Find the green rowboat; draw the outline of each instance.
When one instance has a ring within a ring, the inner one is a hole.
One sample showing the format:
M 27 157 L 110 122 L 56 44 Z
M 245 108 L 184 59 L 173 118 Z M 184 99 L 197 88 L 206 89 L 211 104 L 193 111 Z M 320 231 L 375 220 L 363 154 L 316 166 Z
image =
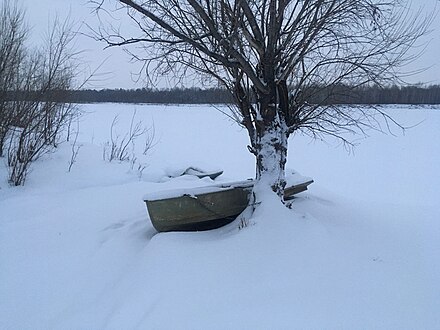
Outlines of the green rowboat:
M 179 231 L 195 231 L 213 229 L 220 227 L 231 222 L 247 207 L 254 183 L 252 180 L 238 182 L 184 190 L 178 190 L 166 191 L 144 197 L 150 219 L 155 229 L 160 232 Z M 294 195 L 306 190 L 313 180 L 310 179 L 285 187 L 285 200 L 292 199 Z

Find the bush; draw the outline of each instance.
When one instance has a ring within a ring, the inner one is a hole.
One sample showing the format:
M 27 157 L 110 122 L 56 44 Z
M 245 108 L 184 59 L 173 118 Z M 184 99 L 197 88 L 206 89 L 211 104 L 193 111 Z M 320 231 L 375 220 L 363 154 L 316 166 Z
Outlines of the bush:
M 24 184 L 31 164 L 45 154 L 55 149 L 70 121 L 78 114 L 77 109 L 74 105 L 60 101 L 60 95 L 73 88 L 75 73 L 77 66 L 74 52 L 71 46 L 74 38 L 74 34 L 68 21 L 63 23 L 56 19 L 41 47 L 34 49 L 27 46 L 28 30 L 24 21 L 24 12 L 8 0 L 2 3 L 0 13 L 0 157 L 4 155 L 7 146 L 7 164 L 9 168 L 9 175 L 8 180 L 10 184 L 16 186 Z

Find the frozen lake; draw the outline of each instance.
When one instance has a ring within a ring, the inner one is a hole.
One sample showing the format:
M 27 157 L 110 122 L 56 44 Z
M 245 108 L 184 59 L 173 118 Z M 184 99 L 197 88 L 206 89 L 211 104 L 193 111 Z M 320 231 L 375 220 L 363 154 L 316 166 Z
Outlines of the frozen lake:
M 371 131 L 368 137 L 357 137 L 358 145 L 350 154 L 334 140 L 318 141 L 299 134 L 290 139 L 287 167 L 313 178 L 316 182 L 295 200 L 292 211 L 268 201 L 254 216 L 248 227 L 239 230 L 236 222 L 214 231 L 195 233 L 155 233 L 141 199 L 144 194 L 160 190 L 210 185 L 212 181 L 191 176 L 169 178 L 189 166 L 225 170 L 219 181 L 234 181 L 254 177 L 254 158 L 247 150 L 247 133 L 220 111 L 209 106 L 189 106 L 94 104 L 81 106 L 84 114 L 80 121 L 77 145 L 81 145 L 76 163 L 68 170 L 72 142 L 63 143 L 56 152 L 35 163 L 25 187 L 11 188 L 7 185 L 5 162 L 0 160 L 0 322 L 1 329 L 246 329 L 314 328 L 435 329 L 440 323 L 438 300 L 440 293 L 440 188 L 440 108 L 431 107 L 389 106 L 385 110 L 406 126 L 415 126 L 403 133 L 395 128 L 392 135 Z M 139 138 L 130 150 L 131 162 L 103 161 L 104 145 L 109 141 L 112 121 L 118 115 L 115 131 L 121 138 L 127 133 L 134 110 L 138 121 L 148 128 L 154 126 L 154 145 L 144 156 L 145 138 Z

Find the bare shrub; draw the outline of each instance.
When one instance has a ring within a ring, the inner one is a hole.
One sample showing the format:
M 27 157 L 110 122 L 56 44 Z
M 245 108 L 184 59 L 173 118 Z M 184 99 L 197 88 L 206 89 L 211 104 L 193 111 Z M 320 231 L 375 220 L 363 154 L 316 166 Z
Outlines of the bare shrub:
M 75 74 L 77 68 L 75 54 L 72 48 L 72 44 L 74 37 L 71 24 L 67 21 L 63 22 L 55 20 L 46 37 L 42 46 L 38 48 L 31 48 L 26 45 L 27 28 L 24 23 L 24 12 L 15 5 L 11 5 L 9 1 L 5 1 L 2 5 L 0 11 L 0 156 L 3 155 L 5 146 L 8 145 L 7 154 L 7 162 L 9 169 L 8 183 L 15 186 L 24 184 L 31 164 L 45 154 L 56 148 L 67 125 L 77 113 L 77 106 L 62 101 L 66 92 L 73 87 Z
M 82 144 L 78 144 L 79 128 L 79 121 L 77 121 L 77 128 L 75 132 L 73 141 L 71 144 L 71 156 L 69 160 L 68 167 L 68 172 L 70 172 L 73 166 L 76 162 L 76 161 L 79 151 L 83 145 Z M 68 140 L 69 142 L 70 128 L 71 122 L 69 122 L 68 133 L 67 141 Z
M 24 15 L 23 11 L 12 5 L 10 1 L 4 1 L 0 8 L 0 157 L 3 156 L 5 141 L 9 133 L 9 129 L 13 123 L 16 116 L 16 108 L 14 103 L 8 100 L 10 92 L 18 80 L 20 63 L 22 62 L 25 55 L 25 50 L 24 43 L 28 34 L 28 30 L 24 23 Z
M 143 155 L 147 155 L 150 151 L 155 145 L 156 144 L 155 139 L 155 129 L 154 122 L 151 127 L 148 128 L 145 135 L 145 139 L 143 151 Z
M 145 143 L 143 152 L 144 156 L 153 147 L 154 135 L 150 134 L 153 130 L 145 126 L 142 121 L 135 121 L 137 111 L 134 110 L 128 130 L 123 136 L 117 131 L 117 127 L 119 120 L 119 115 L 114 116 L 110 129 L 110 140 L 105 143 L 103 149 L 103 159 L 109 162 L 116 160 L 118 161 L 125 162 L 136 161 L 136 157 L 134 153 L 134 148 L 136 140 L 145 135 Z
M 8 181 L 10 185 L 17 186 L 24 184 L 30 169 L 31 163 L 39 158 L 50 150 L 45 143 L 43 138 L 40 136 L 38 131 L 25 127 L 27 128 L 18 128 L 13 133 L 11 137 L 7 155 L 8 171 Z

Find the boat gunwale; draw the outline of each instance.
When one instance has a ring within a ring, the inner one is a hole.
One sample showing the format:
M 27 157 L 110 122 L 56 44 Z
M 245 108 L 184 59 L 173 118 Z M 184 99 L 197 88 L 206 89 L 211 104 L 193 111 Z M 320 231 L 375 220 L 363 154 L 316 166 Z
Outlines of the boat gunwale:
M 200 186 L 195 187 L 191 188 L 173 189 L 169 189 L 147 194 L 143 197 L 143 202 L 152 201 L 156 201 L 172 199 L 176 198 L 180 198 L 184 196 L 194 196 L 207 194 L 225 191 L 232 190 L 238 188 L 244 188 L 242 189 L 253 187 L 255 180 L 251 179 L 247 179 L 249 180 L 231 182 L 219 183 L 214 185 Z

